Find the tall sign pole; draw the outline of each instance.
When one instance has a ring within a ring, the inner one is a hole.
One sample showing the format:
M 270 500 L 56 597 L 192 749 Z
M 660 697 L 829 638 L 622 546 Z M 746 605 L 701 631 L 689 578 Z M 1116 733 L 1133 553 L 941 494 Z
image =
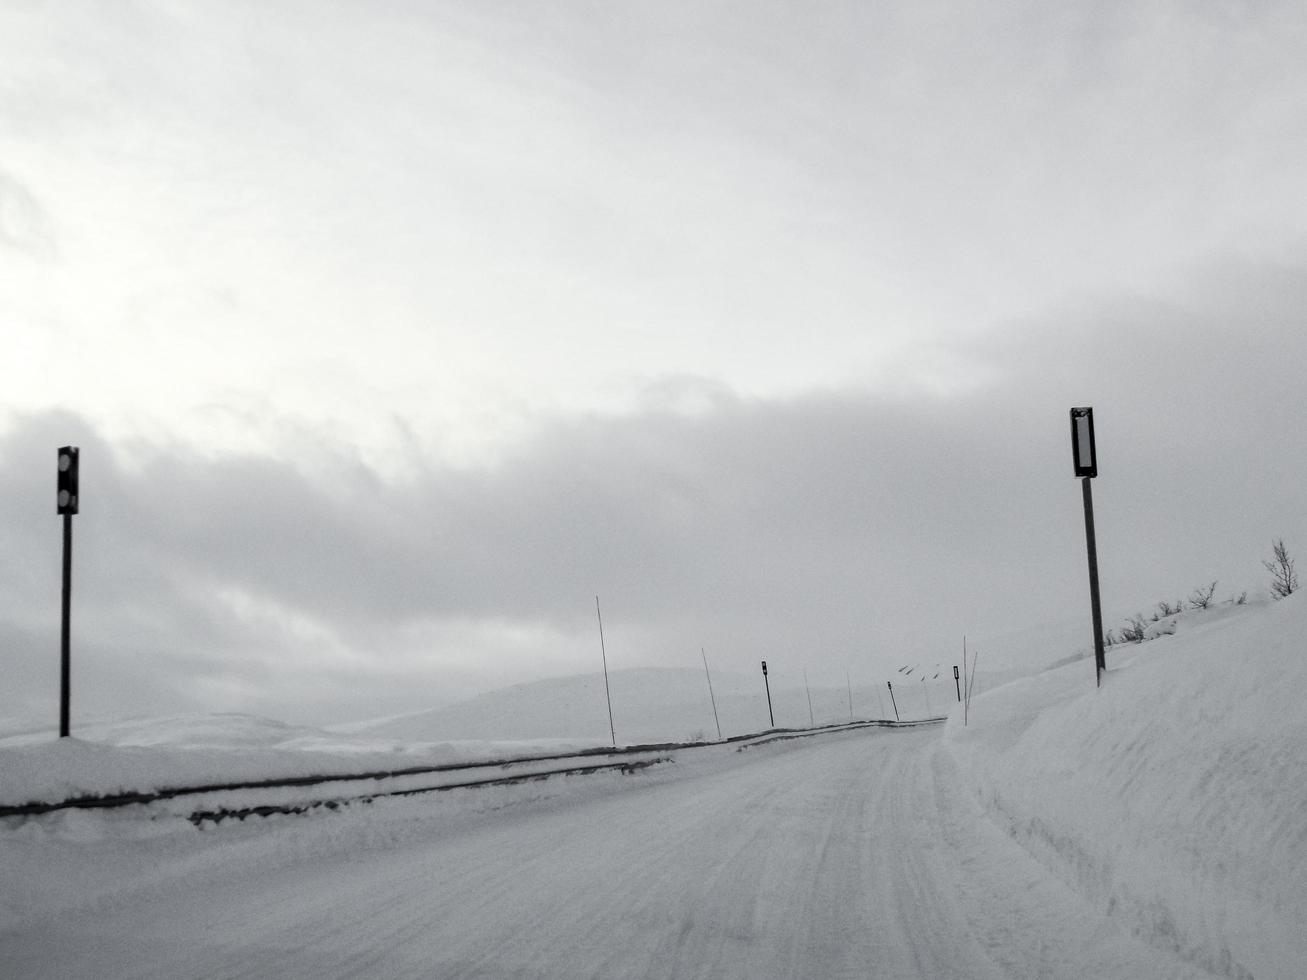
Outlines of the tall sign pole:
M 769 715 L 770 727 L 774 729 L 775 727 L 768 677 L 768 669 L 766 661 L 762 660 L 761 666 L 766 692 L 769 711 Z
M 1085 519 L 1092 620 L 1095 649 L 1096 685 L 1101 687 L 1102 676 L 1106 668 L 1100 596 L 1091 481 L 1097 474 L 1093 411 L 1091 407 L 1070 409 L 1075 476 L 1081 478 Z
M 58 449 L 57 478 L 57 512 L 63 519 L 62 593 L 61 602 L 60 737 L 69 737 L 70 731 L 71 675 L 70 636 L 72 546 L 72 516 L 78 513 L 79 451 L 78 447 L 66 446 Z

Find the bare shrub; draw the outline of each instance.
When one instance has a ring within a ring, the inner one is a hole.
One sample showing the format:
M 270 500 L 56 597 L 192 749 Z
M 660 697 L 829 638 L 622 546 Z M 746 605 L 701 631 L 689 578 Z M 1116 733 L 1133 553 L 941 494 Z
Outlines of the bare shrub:
M 1263 565 L 1272 575 L 1271 592 L 1276 599 L 1286 597 L 1299 589 L 1294 560 L 1288 553 L 1282 538 L 1273 543 L 1273 559 L 1263 561 Z
M 1147 624 L 1142 614 L 1137 614 L 1128 620 L 1120 629 L 1120 635 L 1122 642 L 1140 643 L 1144 640 L 1147 629 Z
M 1217 586 L 1217 581 L 1212 581 L 1209 586 L 1204 587 L 1202 586 L 1195 588 L 1188 598 L 1191 609 L 1208 609 L 1211 603 Z

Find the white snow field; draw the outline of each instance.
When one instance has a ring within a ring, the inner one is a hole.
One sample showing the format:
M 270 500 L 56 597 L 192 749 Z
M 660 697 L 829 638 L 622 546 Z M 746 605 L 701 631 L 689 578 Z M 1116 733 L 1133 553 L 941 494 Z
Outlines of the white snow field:
M 1109 653 L 1110 670 L 1100 691 L 1084 658 L 992 689 L 938 726 L 862 729 L 782 741 L 673 750 L 667 762 L 626 775 L 614 772 L 355 803 L 333 811 L 192 825 L 176 802 L 0 818 L 0 978 L 515 977 L 1298 978 L 1307 974 L 1307 774 L 1307 606 L 1296 596 L 1268 606 L 1225 606 L 1178 617 L 1175 634 Z M 102 730 L 103 742 L 15 737 L 0 742 L 0 805 L 185 781 L 201 781 L 231 765 L 249 775 L 308 771 L 323 762 L 498 756 L 507 746 L 387 745 L 309 731 L 223 741 L 223 728 L 265 730 L 254 719 L 228 718 Z M 145 779 L 152 753 L 167 764 L 167 778 Z

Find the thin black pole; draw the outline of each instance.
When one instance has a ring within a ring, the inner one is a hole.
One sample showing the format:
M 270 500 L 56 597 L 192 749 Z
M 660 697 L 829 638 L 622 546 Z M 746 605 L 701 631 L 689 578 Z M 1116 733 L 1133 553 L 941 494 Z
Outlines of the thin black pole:
M 722 738 L 722 734 L 714 695 L 705 651 L 701 646 L 701 655 L 703 659 L 710 695 L 719 742 Z
M 596 606 L 601 644 L 601 653 L 603 660 L 603 666 L 608 714 L 610 722 L 610 731 L 613 747 L 616 748 L 615 732 L 611 704 L 611 700 L 603 632 L 602 619 L 599 602 L 599 598 L 596 594 Z
M 896 718 L 896 723 L 900 720 L 895 698 L 894 697 L 892 686 L 892 682 L 887 682 L 887 686 L 890 694 Z
M 1095 649 L 1096 685 L 1101 687 L 1101 679 L 1106 667 L 1102 623 L 1092 494 L 1090 477 L 1086 476 L 1082 480 L 1088 559 L 1088 565 Z
M 775 729 L 774 717 L 770 692 L 767 672 L 764 665 L 763 673 L 769 712 L 769 722 L 771 728 Z
M 71 671 L 70 642 L 71 578 L 72 558 L 72 515 L 66 512 L 63 516 L 63 551 L 62 574 L 61 625 L 61 688 L 60 711 L 60 737 L 68 737 L 70 733 Z

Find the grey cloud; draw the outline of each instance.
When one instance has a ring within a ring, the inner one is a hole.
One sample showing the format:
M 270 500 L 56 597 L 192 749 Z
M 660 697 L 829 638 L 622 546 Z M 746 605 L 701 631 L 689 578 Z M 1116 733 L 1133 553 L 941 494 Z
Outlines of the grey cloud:
M 1302 397 L 1303 365 L 1307 363 L 1307 268 L 1289 263 L 1273 265 L 1231 259 L 1207 265 L 1174 290 L 1154 296 L 1110 297 L 997 332 L 972 354 L 1004 369 L 1001 384 L 1021 388 L 1021 404 L 1050 417 L 1059 405 L 1095 404 L 1101 460 L 1097 489 L 1120 583 L 1118 601 L 1133 603 L 1209 569 L 1237 588 L 1259 587 L 1259 566 L 1248 550 L 1264 550 L 1271 534 L 1302 535 L 1307 469 L 1297 449 L 1307 417 L 1307 402 Z
M 7 503 L 0 595 L 5 644 L 23 648 L 22 684 L 36 684 L 57 635 L 57 522 L 53 514 L 53 448 L 67 441 L 83 445 L 83 512 L 78 520 L 76 618 L 79 633 L 118 673 L 104 685 L 127 691 L 134 681 L 196 703 L 355 715 L 419 705 L 422 685 L 449 690 L 442 675 L 467 688 L 576 668 L 594 646 L 593 596 L 602 594 L 615 660 L 628 666 L 685 661 L 706 643 L 729 668 L 761 657 L 854 665 L 855 670 L 953 651 L 960 633 L 993 633 L 1035 620 L 1086 615 L 1082 514 L 1070 463 L 1067 408 L 1094 404 L 1100 445 L 1099 540 L 1107 616 L 1123 615 L 1217 577 L 1222 594 L 1261 588 L 1260 558 L 1274 535 L 1306 548 L 1301 371 L 1307 360 L 1307 275 L 1301 269 L 1226 265 L 1163 298 L 1117 297 L 994 333 L 963 353 L 999 378 L 992 386 L 955 398 L 831 391 L 783 400 L 750 400 L 709 387 L 689 399 L 659 394 L 633 415 L 550 419 L 496 465 L 466 470 L 433 462 L 408 481 L 385 480 L 325 435 L 300 457 L 208 456 L 189 448 L 159 445 L 125 462 L 88 421 L 70 414 L 18 418 L 0 442 L 0 491 Z M 262 603 L 260 615 L 242 617 L 231 595 Z M 303 617 L 318 632 L 300 633 L 277 617 Z M 514 644 L 495 639 L 497 628 L 518 631 Z
M 261 658 L 313 663 L 315 652 L 267 622 L 245 623 L 220 601 L 228 589 L 310 617 L 378 664 L 402 645 L 405 628 L 471 619 L 541 627 L 592 643 L 592 595 L 604 593 L 615 623 L 642 648 L 626 656 L 652 662 L 705 641 L 752 655 L 811 648 L 815 638 L 847 655 L 851 648 L 905 637 L 946 595 L 959 596 L 976 562 L 955 552 L 972 545 L 974 519 L 946 489 L 954 471 L 980 470 L 980 438 L 951 439 L 937 418 L 903 415 L 903 407 L 834 394 L 782 404 L 736 402 L 705 415 L 655 414 L 554 422 L 520 453 L 493 469 L 474 472 L 438 469 L 411 485 L 389 485 L 344 459 L 332 473 L 304 475 L 288 460 L 203 457 L 174 450 L 129 470 L 85 424 L 73 418 L 31 420 L 8 438 L 4 458 L 28 461 L 5 474 L 15 497 L 49 503 L 47 460 L 68 429 L 82 431 L 83 512 L 78 521 L 77 623 L 107 650 L 154 649 L 156 666 L 184 691 L 220 670 L 214 660 L 230 657 L 233 676 L 258 672 Z M 11 542 L 41 582 L 16 583 L 2 600 L 10 610 L 47 598 L 43 645 L 52 650 L 57 523 L 39 507 Z

